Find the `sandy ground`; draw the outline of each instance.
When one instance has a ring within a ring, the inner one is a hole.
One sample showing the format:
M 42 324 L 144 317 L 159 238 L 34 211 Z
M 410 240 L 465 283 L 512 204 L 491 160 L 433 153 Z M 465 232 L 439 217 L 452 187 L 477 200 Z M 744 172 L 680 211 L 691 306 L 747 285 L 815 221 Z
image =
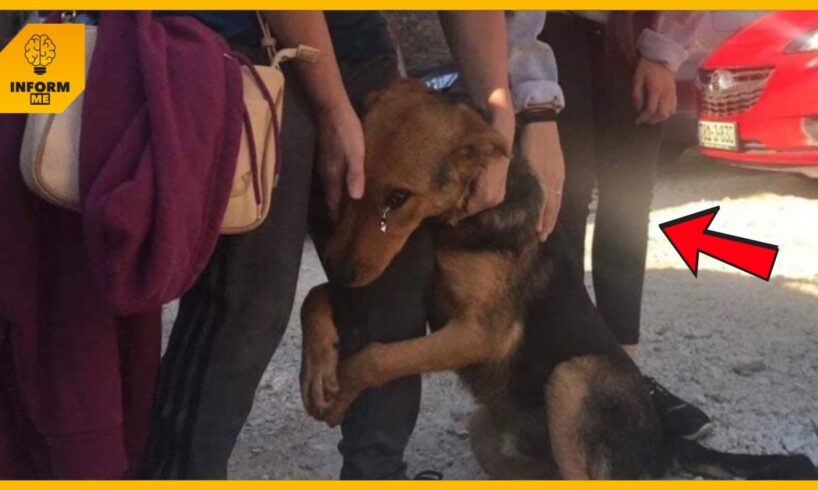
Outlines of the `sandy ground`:
M 706 443 L 720 449 L 760 452 L 803 451 L 818 463 L 818 225 L 818 182 L 794 176 L 736 170 L 689 155 L 665 169 L 656 190 L 651 219 L 643 314 L 643 339 L 639 361 L 645 372 L 658 378 L 675 392 L 705 409 L 716 421 L 716 430 Z M 284 340 L 263 378 L 252 413 L 231 459 L 231 477 L 251 479 L 332 479 L 338 476 L 340 461 L 336 448 L 340 433 L 309 419 L 302 410 L 297 385 L 300 350 L 300 325 L 294 314 Z M 469 450 L 465 423 L 472 406 L 469 396 L 459 386 L 453 374 L 425 376 L 421 415 L 407 452 L 410 472 L 430 469 L 442 471 L 447 479 L 484 478 Z M 660 231 L 658 224 L 718 204 L 722 207 L 712 229 L 780 245 L 781 251 L 770 283 L 739 272 L 706 257 L 701 258 L 699 279 L 692 276 Z M 324 279 L 312 245 L 306 244 L 296 306 L 311 286 Z

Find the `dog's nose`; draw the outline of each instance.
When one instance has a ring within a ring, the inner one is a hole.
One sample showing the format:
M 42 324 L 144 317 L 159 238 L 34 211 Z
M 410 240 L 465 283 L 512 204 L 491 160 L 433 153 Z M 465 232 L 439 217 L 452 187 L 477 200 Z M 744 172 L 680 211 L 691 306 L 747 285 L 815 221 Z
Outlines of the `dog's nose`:
M 328 272 L 331 279 L 337 283 L 344 286 L 348 285 L 354 282 L 356 277 L 356 271 L 352 264 L 344 261 L 343 263 L 331 265 Z

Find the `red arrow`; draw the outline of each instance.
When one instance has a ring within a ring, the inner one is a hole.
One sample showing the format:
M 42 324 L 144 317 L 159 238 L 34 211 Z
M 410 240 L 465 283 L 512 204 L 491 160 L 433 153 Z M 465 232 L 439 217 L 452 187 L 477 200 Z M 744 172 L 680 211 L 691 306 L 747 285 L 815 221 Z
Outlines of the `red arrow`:
M 693 274 L 697 277 L 699 252 L 705 254 L 764 280 L 769 280 L 779 250 L 778 246 L 721 233 L 710 231 L 709 226 L 721 207 L 716 207 L 660 224 L 661 229 Z

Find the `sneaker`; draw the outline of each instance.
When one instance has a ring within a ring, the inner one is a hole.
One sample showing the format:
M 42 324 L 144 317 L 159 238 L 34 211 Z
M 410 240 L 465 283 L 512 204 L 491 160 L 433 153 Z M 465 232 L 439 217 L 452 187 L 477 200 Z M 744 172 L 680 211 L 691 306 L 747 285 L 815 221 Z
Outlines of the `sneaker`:
M 645 376 L 644 378 L 648 386 L 650 394 L 659 415 L 666 429 L 669 434 L 679 436 L 689 440 L 698 440 L 709 435 L 713 429 L 713 424 L 709 416 L 700 409 L 674 395 L 652 378 Z
M 424 470 L 415 475 L 414 480 L 443 480 L 443 474 L 440 472 L 432 470 Z

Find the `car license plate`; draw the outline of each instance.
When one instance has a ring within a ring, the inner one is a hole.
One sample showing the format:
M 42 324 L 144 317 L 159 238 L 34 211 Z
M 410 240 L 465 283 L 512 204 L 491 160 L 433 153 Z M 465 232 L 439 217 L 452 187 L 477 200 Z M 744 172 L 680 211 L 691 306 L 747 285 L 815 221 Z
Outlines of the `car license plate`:
M 737 132 L 737 123 L 729 122 L 699 121 L 699 142 L 702 147 L 718 149 L 730 150 L 734 151 L 738 149 Z

